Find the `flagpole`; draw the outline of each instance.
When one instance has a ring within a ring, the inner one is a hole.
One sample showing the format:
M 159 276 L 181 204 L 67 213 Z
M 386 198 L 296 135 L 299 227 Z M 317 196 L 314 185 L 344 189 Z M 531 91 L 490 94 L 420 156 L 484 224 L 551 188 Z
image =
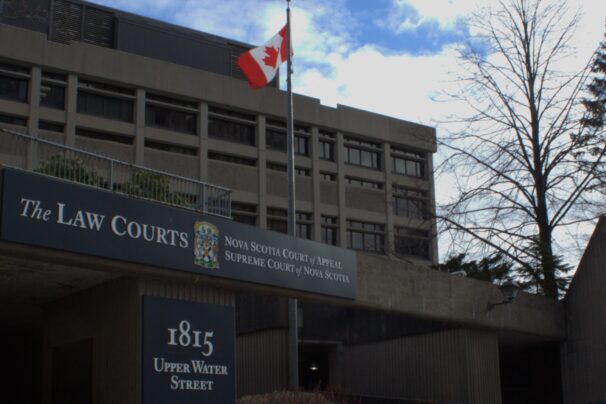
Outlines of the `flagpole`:
M 295 190 L 294 155 L 294 133 L 293 110 L 292 81 L 292 51 L 290 5 L 291 0 L 287 0 L 287 36 L 288 42 L 287 59 L 287 132 L 288 176 L 288 229 L 289 235 L 296 237 L 296 223 Z M 291 390 L 298 390 L 299 384 L 298 353 L 298 304 L 297 299 L 289 298 L 288 304 L 289 320 L 288 342 L 289 356 L 289 386 Z

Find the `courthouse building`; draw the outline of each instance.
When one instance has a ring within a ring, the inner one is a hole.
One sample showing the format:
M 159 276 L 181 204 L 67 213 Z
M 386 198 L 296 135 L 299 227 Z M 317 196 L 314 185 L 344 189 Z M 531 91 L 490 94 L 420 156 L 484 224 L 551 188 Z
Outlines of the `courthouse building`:
M 593 293 L 573 294 L 566 304 L 522 293 L 506 305 L 497 286 L 434 271 L 437 254 L 432 156 L 437 147 L 434 128 L 344 106 L 326 107 L 317 99 L 294 95 L 297 239 L 285 236 L 287 220 L 286 139 L 286 96 L 275 81 L 262 90 L 251 91 L 234 61 L 249 45 L 78 0 L 11 0 L 0 3 L 0 163 L 2 167 L 2 216 L 0 239 L 0 340 L 8 374 L 2 381 L 3 391 L 17 403 L 96 403 L 233 402 L 238 397 L 289 388 L 289 298 L 299 298 L 298 351 L 299 387 L 336 390 L 345 397 L 369 403 L 425 402 L 464 403 L 606 402 L 604 387 L 597 381 L 580 381 L 573 376 L 604 367 L 604 358 L 594 354 L 606 335 L 603 331 L 574 325 Z

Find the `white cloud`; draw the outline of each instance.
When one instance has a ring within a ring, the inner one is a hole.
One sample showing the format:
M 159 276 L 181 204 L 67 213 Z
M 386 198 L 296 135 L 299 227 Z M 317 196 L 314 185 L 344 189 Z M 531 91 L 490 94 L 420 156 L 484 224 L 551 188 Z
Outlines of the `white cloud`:
M 439 136 L 446 129 L 435 122 L 451 114 L 463 111 L 459 105 L 435 102 L 436 95 L 444 91 L 453 91 L 457 84 L 452 82 L 452 73 L 460 68 L 452 48 L 444 48 L 437 54 L 413 56 L 395 46 L 388 52 L 363 38 L 353 39 L 360 24 L 368 24 L 373 22 L 360 20 L 366 16 L 351 15 L 344 0 L 307 0 L 293 2 L 293 36 L 295 55 L 295 92 L 320 99 L 323 104 L 332 106 L 342 104 L 437 127 Z M 284 0 L 183 0 L 178 2 L 167 0 L 96 0 L 103 4 L 148 15 L 152 14 L 175 23 L 253 44 L 260 44 L 272 36 L 285 23 Z M 457 23 L 478 8 L 497 4 L 497 0 L 392 0 L 392 10 L 380 20 L 383 27 L 395 33 L 415 29 L 425 22 L 437 21 L 440 29 L 450 30 Z M 585 64 L 603 37 L 606 14 L 606 0 L 566 0 L 571 10 L 581 7 L 584 12 L 573 41 L 578 49 L 578 54 L 568 67 L 576 70 Z M 444 177 L 437 181 L 438 201 L 444 202 L 452 196 L 452 178 Z M 448 246 L 440 245 L 441 250 L 446 251 Z

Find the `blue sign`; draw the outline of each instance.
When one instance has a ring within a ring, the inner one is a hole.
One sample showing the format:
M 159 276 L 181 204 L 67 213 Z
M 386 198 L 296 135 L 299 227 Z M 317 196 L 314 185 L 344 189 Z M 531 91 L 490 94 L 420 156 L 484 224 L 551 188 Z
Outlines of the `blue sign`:
M 292 237 L 225 219 L 122 195 L 37 174 L 4 168 L 2 178 L 2 208 L 0 234 L 2 240 L 23 243 L 183 271 L 340 297 L 354 299 L 357 291 L 356 278 L 357 269 L 356 254 L 352 251 L 304 239 Z
M 142 354 L 143 404 L 196 404 L 200 403 L 217 404 L 235 404 L 235 370 L 234 366 L 235 336 L 235 315 L 232 307 L 144 296 L 143 301 L 143 350 Z

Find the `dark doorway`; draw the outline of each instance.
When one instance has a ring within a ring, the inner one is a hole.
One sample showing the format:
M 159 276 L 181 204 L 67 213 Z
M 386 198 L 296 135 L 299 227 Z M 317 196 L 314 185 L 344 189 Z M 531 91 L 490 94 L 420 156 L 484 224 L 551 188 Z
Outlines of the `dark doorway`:
M 529 344 L 508 344 L 500 346 L 500 364 L 502 399 L 502 404 L 533 404 L 537 403 L 562 404 L 562 390 L 559 342 L 538 342 Z
M 300 384 L 303 389 L 308 391 L 319 390 L 325 390 L 329 384 L 330 366 L 330 354 L 335 351 L 335 346 L 331 344 L 307 343 L 303 343 L 299 345 L 299 372 Z
M 52 404 L 83 404 L 92 403 L 92 340 L 89 339 L 56 347 L 52 349 Z

